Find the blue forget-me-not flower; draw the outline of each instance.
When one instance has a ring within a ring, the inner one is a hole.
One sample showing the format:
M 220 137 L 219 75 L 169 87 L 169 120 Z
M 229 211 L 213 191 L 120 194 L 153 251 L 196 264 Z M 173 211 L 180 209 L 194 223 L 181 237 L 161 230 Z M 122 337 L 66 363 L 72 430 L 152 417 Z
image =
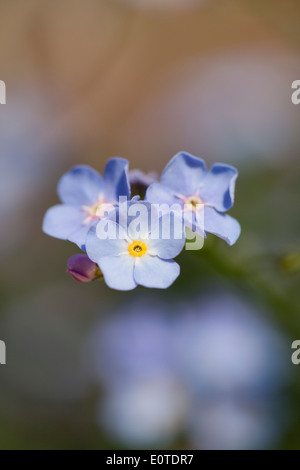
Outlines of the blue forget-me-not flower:
M 62 204 L 56 205 L 52 207 L 46 212 L 43 223 L 43 231 L 47 234 L 56 238 L 67 240 L 76 243 L 81 249 L 85 250 L 85 243 L 87 234 L 90 228 L 111 208 L 118 202 L 120 196 L 130 198 L 130 188 L 128 180 L 128 161 L 121 158 L 111 158 L 106 165 L 103 178 L 97 171 L 86 165 L 81 165 L 73 167 L 70 171 L 63 175 L 58 184 L 57 191 Z
M 167 288 L 173 283 L 180 273 L 180 266 L 173 260 L 182 250 L 185 243 L 184 229 L 181 217 L 177 226 L 177 231 L 174 230 L 175 222 L 171 220 L 169 214 L 159 215 L 151 205 L 144 201 L 132 201 L 121 204 L 104 220 L 93 227 L 88 234 L 86 244 L 87 256 L 98 265 L 104 277 L 105 282 L 112 288 L 120 290 L 130 290 L 140 285 L 151 288 Z M 164 234 L 164 226 L 167 230 Z
M 202 159 L 185 152 L 180 152 L 172 158 L 163 171 L 160 183 L 153 183 L 146 192 L 146 200 L 152 203 L 166 203 L 170 206 L 176 204 L 181 206 L 184 213 L 185 225 L 200 235 L 205 237 L 207 231 L 223 239 L 230 245 L 235 244 L 241 232 L 239 221 L 224 213 L 233 206 L 234 199 L 235 183 L 238 173 L 236 169 L 230 165 L 219 163 L 214 164 L 208 172 L 205 163 Z
M 87 165 L 75 166 L 60 179 L 57 191 L 62 203 L 52 207 L 46 212 L 43 222 L 43 230 L 48 235 L 73 242 L 87 253 L 87 257 L 77 255 L 69 260 L 68 271 L 78 280 L 88 281 L 102 276 L 109 287 L 120 290 L 130 290 L 139 285 L 151 288 L 167 288 L 175 281 L 180 271 L 179 265 L 173 260 L 181 251 L 189 234 L 185 226 L 205 238 L 208 231 L 222 238 L 230 245 L 234 244 L 240 235 L 240 226 L 238 221 L 224 213 L 232 207 L 234 200 L 235 182 L 238 174 L 236 169 L 228 165 L 216 162 L 208 172 L 203 160 L 185 152 L 181 152 L 173 157 L 162 173 L 161 181 L 157 182 L 155 173 L 145 174 L 138 170 L 129 172 L 127 160 L 120 158 L 112 158 L 107 162 L 103 176 Z M 145 201 L 137 201 L 147 188 Z M 199 249 L 203 245 L 196 243 L 190 249 Z M 131 199 L 131 181 L 134 194 L 139 193 Z

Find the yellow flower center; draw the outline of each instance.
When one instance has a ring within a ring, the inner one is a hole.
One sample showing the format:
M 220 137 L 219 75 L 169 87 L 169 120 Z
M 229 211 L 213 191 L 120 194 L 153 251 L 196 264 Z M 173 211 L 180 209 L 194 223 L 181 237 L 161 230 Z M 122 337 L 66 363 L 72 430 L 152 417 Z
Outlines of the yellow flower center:
M 147 246 L 142 242 L 138 240 L 137 241 L 133 241 L 128 247 L 129 254 L 135 257 L 140 257 L 146 254 L 147 250 Z
M 97 202 L 91 206 L 87 207 L 86 211 L 89 216 L 93 218 L 95 218 L 99 217 L 99 211 L 101 210 L 101 206 L 102 204 Z

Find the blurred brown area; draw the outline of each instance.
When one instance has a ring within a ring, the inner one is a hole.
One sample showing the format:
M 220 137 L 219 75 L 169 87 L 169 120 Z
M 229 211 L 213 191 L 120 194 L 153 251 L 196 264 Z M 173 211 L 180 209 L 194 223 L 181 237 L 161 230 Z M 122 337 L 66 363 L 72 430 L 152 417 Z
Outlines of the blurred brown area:
M 8 96 L 12 95 L 15 88 L 29 83 L 38 88 L 45 88 L 56 105 L 50 125 L 40 133 L 37 146 L 56 139 L 61 135 L 68 135 L 74 146 L 82 156 L 81 161 L 98 165 L 109 155 L 120 154 L 131 159 L 132 163 L 149 169 L 154 162 L 160 167 L 171 155 L 154 155 L 147 152 L 147 148 L 136 148 L 133 142 L 128 145 L 123 130 L 128 122 L 158 90 L 161 78 L 166 70 L 176 63 L 197 56 L 202 56 L 237 48 L 241 50 L 249 47 L 267 52 L 298 49 L 299 35 L 296 28 L 290 33 L 290 24 L 297 24 L 297 13 L 300 9 L 296 1 L 212 1 L 193 9 L 157 12 L 150 12 L 128 6 L 125 2 L 115 0 L 99 1 L 89 0 L 84 3 L 79 0 L 45 2 L 30 0 L 25 3 L 16 1 L 1 1 L 0 57 L 2 77 L 9 83 Z M 288 23 L 288 33 L 284 27 Z

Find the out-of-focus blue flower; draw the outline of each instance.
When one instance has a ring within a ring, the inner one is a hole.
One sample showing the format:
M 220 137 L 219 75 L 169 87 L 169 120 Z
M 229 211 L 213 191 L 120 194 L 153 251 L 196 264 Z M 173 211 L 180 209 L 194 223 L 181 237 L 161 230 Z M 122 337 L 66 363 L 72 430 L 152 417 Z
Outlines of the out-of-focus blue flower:
M 178 435 L 181 428 L 183 427 L 185 418 L 189 405 L 188 401 L 189 397 L 181 385 L 172 378 L 165 376 L 157 376 L 128 382 L 121 388 L 112 389 L 106 396 L 100 405 L 98 411 L 99 420 L 103 423 L 107 431 L 115 438 L 131 447 L 135 446 L 143 448 L 145 445 L 159 447 L 163 447 L 171 443 Z
M 104 386 L 106 392 L 98 407 L 98 421 L 113 438 L 130 447 L 135 446 L 139 447 L 148 446 L 162 447 L 171 444 L 183 427 L 189 407 L 189 395 L 173 372 L 173 361 L 171 344 L 173 327 L 172 318 L 162 313 L 168 313 L 168 307 L 148 297 L 146 304 L 142 301 L 134 303 L 129 309 L 121 310 L 118 315 L 114 315 L 105 323 L 100 320 L 89 336 L 85 350 L 85 355 L 92 370 L 91 374 Z
M 185 311 L 185 317 L 178 317 L 173 349 L 179 372 L 194 393 L 194 408 L 188 419 L 188 426 L 191 443 L 195 446 L 201 445 L 209 449 L 238 449 L 263 448 L 275 442 L 285 427 L 285 420 L 279 399 L 281 391 L 291 374 L 289 345 L 275 327 L 269 322 L 259 316 L 255 308 L 237 297 L 227 294 L 221 294 L 201 300 L 196 308 L 192 305 Z
M 224 393 L 250 393 L 254 395 L 264 393 L 275 392 L 282 384 L 282 380 L 278 381 L 277 377 L 284 378 L 289 370 L 289 349 L 278 330 L 257 315 L 253 307 L 231 295 L 220 294 L 214 298 L 210 297 L 204 299 L 197 305 L 186 306 L 184 318 L 179 316 L 176 325 L 175 342 L 173 347 L 178 367 L 187 381 L 202 394 Z
M 166 203 L 170 205 L 176 204 L 180 204 L 185 212 L 185 224 L 191 229 L 202 236 L 206 236 L 206 232 L 212 233 L 223 239 L 230 245 L 234 244 L 237 240 L 240 234 L 241 228 L 237 220 L 224 213 L 233 206 L 234 199 L 235 183 L 238 173 L 234 167 L 225 164 L 215 163 L 209 171 L 206 170 L 205 162 L 201 159 L 184 152 L 180 152 L 174 156 L 164 170 L 161 177 L 161 183 L 153 183 L 148 189 L 146 195 L 146 200 L 157 204 Z
M 130 188 L 128 178 L 128 161 L 121 158 L 112 158 L 107 162 L 103 177 L 96 171 L 90 167 L 85 165 L 76 166 L 60 178 L 57 191 L 62 204 L 51 207 L 46 213 L 43 222 L 43 231 L 47 234 L 56 238 L 68 240 L 77 244 L 81 249 L 85 250 L 85 243 L 87 234 L 89 230 L 109 209 L 114 207 L 118 202 L 121 196 L 128 198 L 130 197 Z
M 103 320 L 99 321 L 89 338 L 87 347 L 88 355 L 92 357 L 92 365 L 93 373 L 101 382 L 114 387 L 138 379 L 154 377 L 158 374 L 162 376 L 169 375 L 174 359 L 171 348 L 173 325 L 171 318 L 164 314 L 169 309 L 161 303 L 156 302 L 149 298 L 146 302 L 136 302 L 128 309 L 110 317 L 109 321 L 103 324 Z
M 264 448 L 274 444 L 285 428 L 286 418 L 282 391 L 291 375 L 290 346 L 272 323 L 260 317 L 254 306 L 233 295 L 215 292 L 203 299 L 196 299 L 187 304 L 167 307 L 145 298 L 120 311 L 119 315 L 97 325 L 88 341 L 90 361 L 97 378 L 104 387 L 105 397 L 99 407 L 98 422 L 113 436 L 127 445 L 148 446 L 173 442 L 177 435 L 185 436 L 186 443 L 194 448 L 232 449 Z M 179 407 L 180 413 L 176 414 L 174 402 Z M 162 439 L 162 428 L 166 433 Z M 177 419 L 171 419 L 172 413 Z
M 25 83 L 21 78 L 21 87 L 16 82 L 10 86 L 9 103 L 5 107 L 1 107 L 0 120 L 1 137 L 0 143 L 0 220 L 6 220 L 0 226 L 0 259 L 8 258 L 18 247 L 23 245 L 33 237 L 33 228 L 31 220 L 36 217 L 36 202 L 45 191 L 46 182 L 51 180 L 56 168 L 61 164 L 71 150 L 74 140 L 67 131 L 54 139 L 44 139 L 42 129 L 50 129 L 58 111 L 55 105 L 55 101 L 49 92 L 49 86 L 44 88 L 32 83 Z M 21 224 L 22 230 L 17 229 Z M 42 132 L 37 132 L 38 128 Z
M 158 180 L 158 176 L 156 172 L 152 172 L 146 173 L 138 169 L 134 169 L 129 171 L 129 181 L 131 185 L 141 185 L 145 187 L 147 187 Z
M 146 173 L 138 169 L 134 169 L 129 171 L 129 180 L 131 188 L 131 195 L 133 196 L 138 195 L 142 197 L 144 197 L 145 193 L 147 189 L 150 185 L 158 180 L 158 176 L 156 172 L 152 172 Z
M 202 448 L 214 450 L 236 450 L 259 449 L 266 449 L 278 440 L 286 426 L 286 420 L 280 407 L 276 406 L 276 402 L 272 396 L 264 398 L 259 397 L 252 399 L 248 397 L 229 396 L 213 397 L 199 397 L 194 404 L 193 410 L 189 418 L 187 427 L 190 438 L 189 443 L 192 448 Z
M 173 283 L 180 273 L 180 267 L 173 259 L 182 251 L 185 242 L 184 227 L 180 224 L 180 235 L 177 239 L 171 229 L 169 237 L 165 239 L 159 230 L 153 237 L 153 214 L 156 209 L 146 202 L 130 201 L 132 202 L 122 204 L 112 212 L 103 225 L 108 238 L 100 239 L 99 234 L 99 224 L 91 228 L 87 236 L 86 245 L 87 254 L 91 260 L 97 263 L 108 286 L 118 290 L 131 290 L 140 285 L 151 288 L 167 288 Z M 159 217 L 157 212 L 157 221 L 160 226 L 170 226 L 169 215 L 165 214 Z M 131 209 L 139 213 L 141 218 L 137 226 L 129 216 Z M 120 214 L 128 214 L 123 219 Z

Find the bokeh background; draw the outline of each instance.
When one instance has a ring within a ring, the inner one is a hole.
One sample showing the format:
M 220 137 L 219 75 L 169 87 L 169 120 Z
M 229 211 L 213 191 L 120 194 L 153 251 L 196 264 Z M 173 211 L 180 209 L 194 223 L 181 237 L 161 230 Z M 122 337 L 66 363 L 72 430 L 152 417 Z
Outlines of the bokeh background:
M 7 343 L 7 365 L 0 367 L 0 449 L 121 449 L 300 448 L 300 366 L 291 364 L 291 341 L 300 338 L 300 243 L 299 194 L 300 108 L 291 103 L 291 83 L 300 77 L 300 3 L 296 0 L 55 0 L 0 0 L 0 79 L 7 83 L 7 104 L 0 107 L 0 256 L 1 270 L 0 339 Z M 79 250 L 75 245 L 48 237 L 41 232 L 42 217 L 48 207 L 58 202 L 55 190 L 59 177 L 73 165 L 85 162 L 102 172 L 106 159 L 114 155 L 129 158 L 131 168 L 160 172 L 171 157 L 181 149 L 205 158 L 209 166 L 217 161 L 235 165 L 239 171 L 235 205 L 230 213 L 242 223 L 242 236 L 233 248 L 210 234 L 201 252 L 183 252 L 178 259 L 183 273 L 170 289 L 160 292 L 140 288 L 128 293 L 112 291 L 99 281 L 78 285 L 65 273 L 67 258 Z

